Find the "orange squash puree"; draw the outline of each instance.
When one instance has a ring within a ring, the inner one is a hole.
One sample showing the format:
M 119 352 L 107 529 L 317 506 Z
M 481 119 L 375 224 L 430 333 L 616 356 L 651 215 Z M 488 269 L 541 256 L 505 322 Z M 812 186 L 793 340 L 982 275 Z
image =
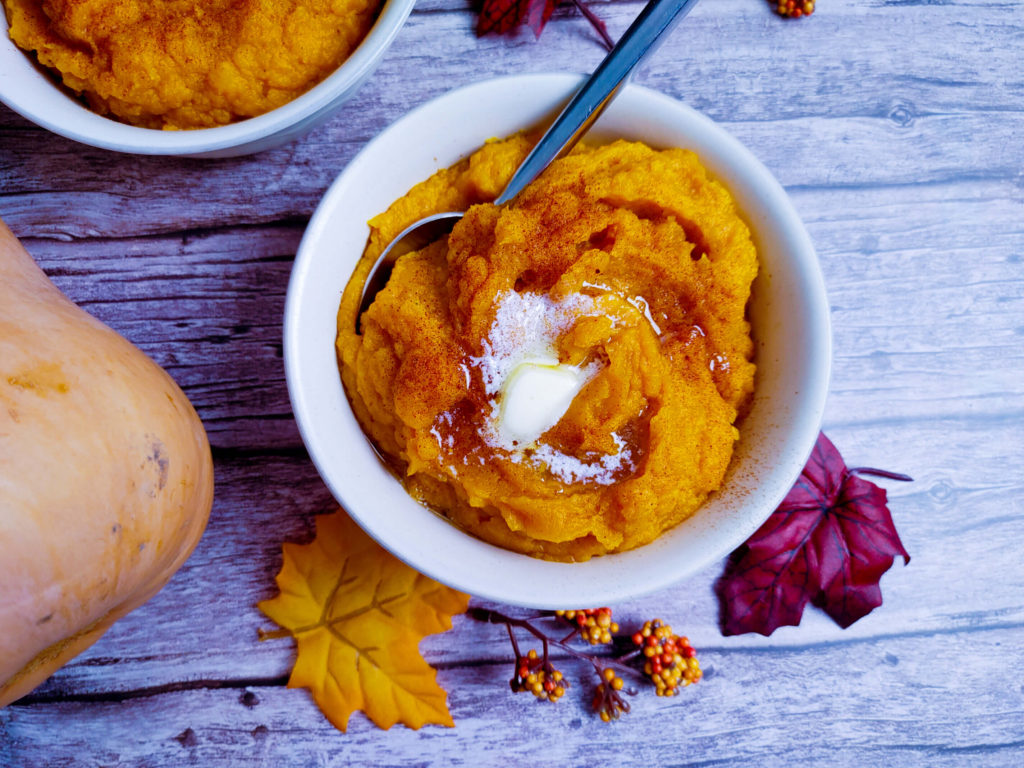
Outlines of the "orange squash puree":
M 754 387 L 753 346 L 745 310 L 758 266 L 750 234 L 726 188 L 710 178 L 694 153 L 679 149 L 656 151 L 640 143 L 619 142 L 599 147 L 581 147 L 549 168 L 514 201 L 500 208 L 490 205 L 532 145 L 529 138 L 521 135 L 488 144 L 465 160 L 419 184 L 370 223 L 369 244 L 339 306 L 337 347 L 342 378 L 359 422 L 378 447 L 400 470 L 410 494 L 478 537 L 508 549 L 550 559 L 579 560 L 645 545 L 692 514 L 722 482 L 738 433 L 735 423 L 747 405 Z M 515 361 L 539 344 L 548 346 L 559 365 L 586 372 L 585 382 L 559 421 L 533 442 L 523 446 L 503 439 L 494 419 L 500 411 L 501 381 Z M 388 242 L 409 223 L 434 212 L 469 209 L 448 239 L 400 258 L 387 285 L 364 315 L 362 336 L 355 331 L 361 289 L 370 265 Z
M 40 63 L 57 71 L 67 87 L 85 96 L 93 110 L 139 126 L 178 129 L 213 127 L 266 112 L 296 98 L 337 69 L 367 34 L 377 15 L 382 0 L 101 0 L 5 0 L 11 39 L 24 50 L 35 52 Z

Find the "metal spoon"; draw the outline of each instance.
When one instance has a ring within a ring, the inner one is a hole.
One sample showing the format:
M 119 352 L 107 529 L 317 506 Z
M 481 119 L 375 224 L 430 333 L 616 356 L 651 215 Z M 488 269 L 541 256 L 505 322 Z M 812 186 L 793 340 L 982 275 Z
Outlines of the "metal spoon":
M 569 152 L 611 101 L 644 58 L 655 50 L 674 27 L 696 4 L 697 0 L 651 0 L 615 46 L 565 107 L 516 171 L 500 196 L 492 202 L 499 206 L 512 199 L 540 174 L 551 162 Z M 423 218 L 405 229 L 385 248 L 372 268 L 364 285 L 358 318 L 363 314 L 386 284 L 395 262 L 399 256 L 427 245 L 450 233 L 456 222 L 464 216 L 463 212 L 444 212 Z

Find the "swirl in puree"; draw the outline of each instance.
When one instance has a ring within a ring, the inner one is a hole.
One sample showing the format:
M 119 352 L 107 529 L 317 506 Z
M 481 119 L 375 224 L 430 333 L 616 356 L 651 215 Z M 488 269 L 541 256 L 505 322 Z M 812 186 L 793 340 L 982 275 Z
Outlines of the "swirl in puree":
M 748 405 L 754 386 L 753 346 L 745 311 L 757 267 L 756 249 L 727 189 L 710 178 L 694 153 L 622 141 L 599 147 L 582 146 L 554 164 L 512 202 L 499 208 L 491 204 L 532 145 L 532 137 L 519 135 L 487 144 L 470 157 L 422 182 L 372 221 L 368 246 L 343 296 L 339 312 L 337 346 L 343 382 L 361 426 L 400 475 L 411 495 L 479 538 L 508 549 L 548 559 L 579 561 L 644 545 L 689 516 L 721 485 L 739 432 L 735 424 Z M 422 216 L 446 210 L 468 211 L 448 238 L 399 258 L 389 282 L 363 316 L 361 335 L 356 323 L 361 290 L 371 264 L 395 235 Z

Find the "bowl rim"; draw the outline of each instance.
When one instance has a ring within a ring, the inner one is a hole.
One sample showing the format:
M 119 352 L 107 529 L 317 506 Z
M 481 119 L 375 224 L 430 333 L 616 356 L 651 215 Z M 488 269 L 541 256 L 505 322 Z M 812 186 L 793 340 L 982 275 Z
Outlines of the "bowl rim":
M 304 372 L 304 301 L 323 232 L 350 180 L 367 171 L 396 135 L 425 120 L 436 120 L 453 101 L 483 103 L 490 92 L 516 87 L 546 96 L 554 89 L 567 99 L 584 76 L 561 73 L 543 73 L 486 79 L 447 92 L 408 112 L 367 143 L 331 184 L 314 213 L 299 246 L 287 291 L 284 327 L 284 363 L 289 394 L 300 434 L 321 477 L 346 512 L 377 542 L 413 568 L 441 582 L 481 598 L 534 608 L 562 608 L 623 602 L 668 586 L 719 560 L 745 541 L 780 503 L 800 473 L 817 439 L 830 381 L 831 339 L 829 311 L 823 276 L 812 243 L 792 203 L 777 180 L 741 143 L 708 118 L 669 96 L 641 86 L 627 85 L 609 111 L 630 101 L 665 110 L 713 134 L 724 145 L 723 151 L 739 158 L 782 217 L 797 254 L 801 287 L 807 288 L 810 348 L 809 378 L 792 428 L 796 432 L 784 465 L 771 471 L 788 477 L 787 483 L 774 482 L 771 498 L 763 501 L 757 515 L 748 515 L 742 523 L 718 535 L 717 546 L 670 568 L 650 574 L 643 583 L 617 583 L 594 572 L 619 561 L 635 562 L 648 551 L 665 560 L 665 538 L 688 523 L 691 518 L 649 544 L 627 552 L 598 557 L 582 563 L 559 563 L 536 559 L 487 544 L 427 511 L 406 495 L 409 503 L 424 511 L 424 519 L 437 517 L 441 524 L 464 541 L 456 547 L 447 533 L 439 546 L 394 539 L 396 525 L 368 514 L 352 497 L 364 492 L 341 481 L 336 467 L 328 464 L 324 449 L 331 439 L 313 405 L 316 389 L 324 381 L 311 382 Z M 483 548 L 498 560 L 484 581 L 458 561 L 461 554 L 471 557 Z M 553 593 L 515 582 L 516 560 L 529 561 L 524 572 L 559 588 Z M 364 447 L 352 449 L 359 455 L 374 451 L 360 435 Z M 577 570 L 569 587 L 564 583 L 569 574 L 568 568 Z M 438 169 L 449 165 L 448 158 L 436 158 Z M 456 562 L 440 563 L 439 551 Z M 342 389 L 343 404 L 351 417 L 351 408 Z M 423 179 L 409 177 L 407 188 Z M 426 522 L 427 532 L 439 530 Z M 463 148 L 465 155 L 476 146 Z M 593 129 L 600 133 L 600 120 Z M 401 488 L 396 478 L 389 481 Z
M 56 119 L 49 108 L 40 109 L 29 94 L 15 95 L 20 87 L 18 77 L 8 72 L 0 75 L 0 102 L 30 121 L 60 136 L 97 148 L 143 155 L 191 155 L 226 150 L 270 137 L 313 118 L 334 106 L 337 100 L 358 86 L 372 71 L 391 44 L 413 9 L 416 0 L 384 0 L 376 20 L 361 42 L 336 70 L 315 86 L 294 99 L 263 114 L 221 126 L 175 131 L 133 126 L 93 112 L 67 95 L 68 104 L 78 108 L 73 120 L 65 122 Z M 46 77 L 29 55 L 10 39 L 7 15 L 0 11 L 0 34 L 7 48 L 0 49 L 0 60 L 18 55 L 42 77 Z M 64 89 L 59 83 L 51 83 L 56 92 Z

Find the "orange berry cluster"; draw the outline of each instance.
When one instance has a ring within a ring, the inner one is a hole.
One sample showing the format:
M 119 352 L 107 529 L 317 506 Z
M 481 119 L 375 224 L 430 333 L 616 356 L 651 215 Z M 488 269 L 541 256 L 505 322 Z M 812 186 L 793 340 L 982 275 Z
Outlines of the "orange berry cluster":
M 815 7 L 815 0 L 769 0 L 776 5 L 776 10 L 779 15 L 792 18 L 798 18 L 811 15 Z
M 551 702 L 557 702 L 564 694 L 567 683 L 564 679 L 563 674 L 539 657 L 536 651 L 531 649 L 526 656 L 519 659 L 515 677 L 510 682 L 512 690 L 517 693 L 527 691 L 532 693 L 540 700 L 547 700 Z
M 600 672 L 601 682 L 594 695 L 592 703 L 594 710 L 598 712 L 601 720 L 608 723 L 613 719 L 619 719 L 621 712 L 629 712 L 629 704 L 618 694 L 624 687 L 624 680 L 618 676 L 613 668 L 608 667 Z
M 618 632 L 620 626 L 612 620 L 612 610 L 607 607 L 593 609 L 556 611 L 556 615 L 576 625 L 582 639 L 593 645 L 610 643 L 612 639 L 612 634 Z
M 659 619 L 645 622 L 642 629 L 632 636 L 633 643 L 640 647 L 645 658 L 644 672 L 655 684 L 657 696 L 675 696 L 680 688 L 698 682 L 702 675 L 695 651 L 689 643 L 688 638 L 674 635 L 670 626 L 662 623 Z

